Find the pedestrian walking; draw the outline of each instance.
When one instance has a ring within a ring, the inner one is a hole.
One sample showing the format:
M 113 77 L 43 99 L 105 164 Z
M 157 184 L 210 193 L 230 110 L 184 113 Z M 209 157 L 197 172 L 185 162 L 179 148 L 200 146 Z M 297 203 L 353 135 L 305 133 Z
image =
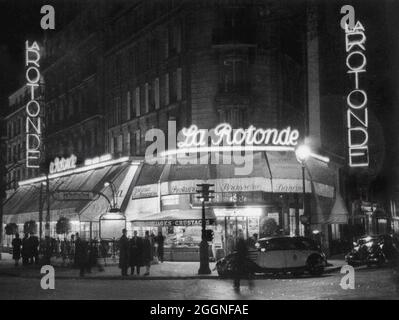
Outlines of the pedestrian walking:
M 22 257 L 22 264 L 25 266 L 29 264 L 30 251 L 29 242 L 29 237 L 28 233 L 25 233 L 24 237 L 22 240 L 22 253 L 21 251 Z
M 101 257 L 102 257 L 104 262 L 104 266 L 106 266 L 106 260 L 108 256 L 109 249 L 109 245 L 107 241 L 105 240 L 101 240 L 100 243 L 100 251 Z
M 132 239 L 130 239 L 129 244 L 129 263 L 131 270 L 131 275 L 134 275 L 135 268 L 138 276 L 140 273 L 140 268 L 143 264 L 143 245 L 142 240 L 141 238 L 137 236 L 137 231 L 134 231 Z
M 88 273 L 91 273 L 91 269 L 94 267 L 98 267 L 99 272 L 100 271 L 103 271 L 102 267 L 98 264 L 98 256 L 99 258 L 98 249 L 98 242 L 96 239 L 92 239 L 90 242 L 89 247 L 89 258 L 87 270 Z
M 152 257 L 151 261 L 158 260 L 157 255 L 157 248 L 156 237 L 154 233 L 152 232 L 151 231 L 150 237 L 151 247 Z
M 17 234 L 16 232 L 15 237 L 12 242 L 13 252 L 13 258 L 15 261 L 15 266 L 17 266 L 19 265 L 19 261 L 21 257 L 21 251 L 22 241 L 20 238 L 18 232 Z
M 88 260 L 88 246 L 87 242 L 79 237 L 79 233 L 76 233 L 75 238 L 75 264 L 79 267 L 80 273 L 80 277 L 84 277 L 85 273 L 85 269 L 87 268 Z
M 119 267 L 121 271 L 122 276 L 127 276 L 127 272 L 129 260 L 129 241 L 126 235 L 127 232 L 126 229 L 123 229 L 121 238 L 119 240 Z
M 165 238 L 162 233 L 163 232 L 159 231 L 157 237 L 156 236 L 157 250 L 157 254 L 158 260 L 162 263 L 163 263 L 164 257 L 164 242 Z
M 240 290 L 240 283 L 241 279 L 247 276 L 249 271 L 250 270 L 246 270 L 246 263 L 248 251 L 247 245 L 244 239 L 244 235 L 242 231 L 243 230 L 240 230 L 236 244 L 235 251 L 236 252 L 235 261 L 233 265 L 234 275 L 234 290 L 237 292 L 241 291 Z M 252 287 L 252 279 L 249 278 L 249 286 Z
M 45 236 L 44 245 L 44 260 L 45 264 L 50 265 L 51 263 L 52 251 L 53 253 L 52 241 L 50 237 L 49 236 Z
M 65 236 L 64 238 L 61 242 L 60 246 L 60 250 L 62 261 L 63 261 L 62 264 L 64 267 L 66 264 L 66 260 L 68 259 L 69 251 L 68 253 L 69 242 L 67 238 Z
M 151 263 L 153 256 L 151 239 L 148 231 L 145 232 L 145 237 L 143 241 L 143 263 L 146 268 L 146 273 L 145 271 L 144 276 L 146 276 L 150 274 L 150 269 Z
M 75 260 L 75 236 L 73 233 L 70 238 L 69 245 L 69 250 L 68 252 L 70 261 L 72 261 L 72 265 L 73 267 L 77 267 Z
M 30 259 L 29 263 L 32 264 L 39 264 L 39 248 L 38 250 L 39 244 L 39 240 L 37 236 L 36 237 L 34 233 L 30 233 L 30 236 L 28 240 L 29 244 L 30 252 Z

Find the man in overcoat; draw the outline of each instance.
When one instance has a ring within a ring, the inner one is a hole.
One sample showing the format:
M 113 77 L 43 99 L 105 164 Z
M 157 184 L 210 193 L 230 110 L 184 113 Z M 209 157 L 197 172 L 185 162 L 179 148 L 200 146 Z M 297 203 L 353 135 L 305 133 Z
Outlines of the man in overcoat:
M 142 257 L 143 253 L 143 249 L 142 246 L 143 246 L 141 238 L 137 236 L 137 231 L 134 231 L 134 233 L 132 239 L 130 239 L 129 248 L 129 263 L 131 270 L 131 275 L 133 275 L 136 268 L 137 275 L 141 274 L 140 273 L 140 268 L 143 264 Z
M 127 276 L 127 272 L 129 261 L 129 241 L 126 235 L 127 232 L 126 229 L 123 229 L 121 238 L 119 240 L 119 268 L 120 266 L 122 276 Z
M 13 258 L 15 261 L 15 266 L 17 266 L 19 265 L 19 261 L 21 257 L 21 251 L 22 241 L 19 237 L 19 234 L 17 233 L 16 232 L 15 237 L 12 241 L 13 253 Z
M 88 260 L 88 246 L 87 242 L 79 237 L 79 233 L 76 233 L 75 248 L 75 261 L 80 270 L 80 277 L 83 277 L 85 274 L 85 269 L 87 268 Z

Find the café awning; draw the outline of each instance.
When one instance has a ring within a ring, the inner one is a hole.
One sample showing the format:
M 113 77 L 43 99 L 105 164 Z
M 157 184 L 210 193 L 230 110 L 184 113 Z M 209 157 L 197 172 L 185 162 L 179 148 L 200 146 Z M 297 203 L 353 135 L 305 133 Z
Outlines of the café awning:
M 112 196 L 110 188 L 104 188 L 104 182 L 110 181 L 117 185 L 130 165 L 130 162 L 125 162 L 76 173 L 72 173 L 67 175 L 55 178 L 49 180 L 50 199 L 50 215 L 51 221 L 57 221 L 59 217 L 63 216 L 77 221 L 82 210 L 85 209 L 88 203 L 93 202 L 91 198 L 85 199 L 81 197 L 74 200 L 73 196 L 66 200 L 62 195 L 66 193 L 70 195 L 75 193 L 80 194 L 92 192 L 94 196 L 97 192 L 103 192 L 110 200 Z M 16 190 L 4 204 L 4 222 L 8 223 L 12 222 L 17 223 L 23 223 L 29 220 L 39 221 L 39 201 L 41 196 L 43 203 L 43 220 L 45 220 L 47 209 L 46 185 L 41 186 L 41 182 L 34 183 L 21 186 Z M 96 210 L 107 210 L 102 205 Z M 93 198 L 101 202 L 100 197 Z
M 154 166 L 144 163 L 137 182 L 132 191 L 132 198 L 158 197 L 159 195 L 184 194 L 196 193 L 196 184 L 203 183 L 210 183 L 215 185 L 214 192 L 234 192 L 257 191 L 280 193 L 302 193 L 303 189 L 302 178 L 302 168 L 296 159 L 294 152 L 258 152 L 253 154 L 253 158 L 246 164 L 239 165 L 234 163 L 226 164 L 170 164 Z M 335 171 L 326 164 L 314 159 L 308 159 L 306 163 L 305 178 L 305 193 L 314 193 L 329 198 L 334 198 L 334 191 Z

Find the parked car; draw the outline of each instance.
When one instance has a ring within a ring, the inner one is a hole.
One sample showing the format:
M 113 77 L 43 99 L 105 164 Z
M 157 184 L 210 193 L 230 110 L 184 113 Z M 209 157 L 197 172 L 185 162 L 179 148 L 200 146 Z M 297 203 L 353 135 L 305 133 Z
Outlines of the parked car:
M 399 257 L 399 252 L 398 247 L 393 238 L 389 235 L 374 235 L 372 236 L 365 236 L 361 238 L 357 241 L 353 243 L 353 248 L 345 257 L 345 259 L 349 265 L 355 266 L 364 265 L 370 266 L 374 265 L 381 266 L 388 262 L 393 261 Z
M 246 271 L 251 274 L 258 273 L 272 273 L 289 272 L 298 275 L 308 272 L 313 275 L 321 275 L 327 263 L 326 258 L 319 245 L 312 240 L 304 237 L 270 237 L 259 239 L 256 245 L 256 249 L 249 249 L 248 256 L 245 266 Z M 235 253 L 233 253 L 217 261 L 216 266 L 216 270 L 221 277 L 233 276 L 233 268 L 235 261 Z

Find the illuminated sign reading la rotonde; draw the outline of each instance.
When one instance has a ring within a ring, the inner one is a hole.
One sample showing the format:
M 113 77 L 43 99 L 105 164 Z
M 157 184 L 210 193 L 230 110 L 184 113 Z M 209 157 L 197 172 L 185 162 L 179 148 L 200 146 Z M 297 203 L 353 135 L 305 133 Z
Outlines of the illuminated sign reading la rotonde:
M 230 146 L 246 144 L 244 145 L 259 145 L 290 146 L 292 147 L 297 145 L 299 136 L 299 132 L 296 129 L 292 130 L 290 126 L 282 130 L 274 129 L 265 129 L 257 128 L 251 125 L 246 129 L 241 128 L 233 129 L 230 124 L 222 123 L 215 127 L 215 129 L 210 131 L 209 135 L 210 135 L 212 141 L 212 145 L 217 146 L 223 144 Z M 178 148 L 203 147 L 208 145 L 208 134 L 207 130 L 199 129 L 196 125 L 192 125 L 188 128 L 183 128 L 182 132 L 185 140 L 178 143 Z
M 349 92 L 346 98 L 347 106 L 348 150 L 349 167 L 366 167 L 369 165 L 368 134 L 368 112 L 367 105 L 368 99 L 366 91 L 362 89 L 359 83 L 359 77 L 366 72 L 366 68 L 367 60 L 365 54 L 366 49 L 365 46 L 366 39 L 365 30 L 362 24 L 358 21 L 351 29 L 347 23 L 345 26 L 345 42 L 347 55 L 346 60 L 346 65 L 348 69 L 347 73 L 353 76 L 354 84 L 354 89 Z

